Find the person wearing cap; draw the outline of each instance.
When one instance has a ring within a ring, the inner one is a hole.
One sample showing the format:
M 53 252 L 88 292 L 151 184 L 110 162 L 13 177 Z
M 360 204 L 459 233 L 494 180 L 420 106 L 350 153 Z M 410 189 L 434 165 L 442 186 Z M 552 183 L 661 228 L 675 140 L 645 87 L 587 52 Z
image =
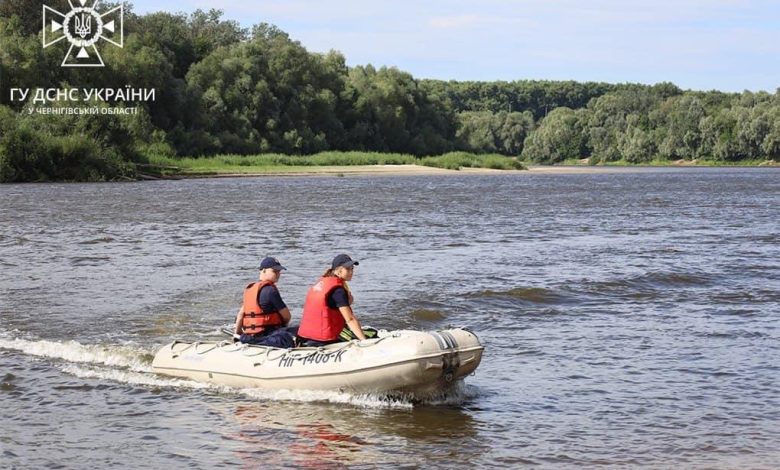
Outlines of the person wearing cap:
M 248 285 L 244 291 L 242 305 L 237 314 L 235 325 L 235 334 L 240 335 L 240 341 L 244 343 L 257 344 L 263 344 L 282 347 L 288 347 L 287 338 L 268 338 L 279 331 L 287 333 L 283 327 L 290 323 L 291 315 L 289 309 L 283 301 L 276 285 L 284 268 L 275 257 L 265 257 L 260 264 L 259 280 Z M 292 339 L 289 342 L 291 346 Z
M 303 309 L 302 319 L 298 331 L 298 337 L 304 345 L 316 346 L 340 341 L 340 334 L 345 327 L 349 328 L 356 338 L 362 340 L 366 338 L 359 321 L 354 315 L 351 306 L 353 298 L 346 283 L 353 278 L 354 268 L 360 264 L 345 254 L 339 254 L 333 260 L 331 266 L 313 286 L 308 291 Z

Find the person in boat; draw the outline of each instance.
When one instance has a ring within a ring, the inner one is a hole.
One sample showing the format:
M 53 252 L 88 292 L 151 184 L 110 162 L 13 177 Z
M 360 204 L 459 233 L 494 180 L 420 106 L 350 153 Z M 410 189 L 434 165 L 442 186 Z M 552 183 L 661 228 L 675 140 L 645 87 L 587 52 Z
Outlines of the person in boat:
M 261 262 L 260 267 L 259 280 L 248 285 L 244 291 L 242 305 L 237 314 L 234 331 L 242 343 L 255 344 L 279 347 L 294 347 L 294 336 L 284 327 L 289 324 L 291 317 L 290 311 L 282 299 L 276 284 L 279 280 L 285 267 L 274 257 L 266 257 Z
M 349 289 L 347 282 L 352 280 L 355 268 L 360 263 L 346 254 L 339 254 L 333 260 L 331 266 L 309 290 L 304 304 L 302 317 L 297 336 L 301 344 L 305 346 L 316 346 L 354 339 L 366 340 L 368 336 L 376 336 L 376 330 L 363 330 L 351 307 L 354 299 Z

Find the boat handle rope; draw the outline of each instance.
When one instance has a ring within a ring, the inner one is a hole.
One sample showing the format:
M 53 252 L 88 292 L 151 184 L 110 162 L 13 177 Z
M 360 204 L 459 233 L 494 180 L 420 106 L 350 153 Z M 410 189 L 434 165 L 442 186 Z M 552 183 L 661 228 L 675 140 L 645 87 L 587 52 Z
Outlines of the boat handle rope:
M 175 340 L 171 345 L 171 354 L 172 358 L 176 358 L 183 352 L 193 347 L 194 346 L 196 347 L 196 351 L 197 353 L 197 348 L 198 342 L 194 343 L 189 343 L 181 342 L 177 340 Z M 186 346 L 182 349 L 176 353 L 172 352 L 177 344 L 185 344 Z
M 176 354 L 172 355 L 173 358 L 177 357 L 181 353 L 193 347 L 195 353 L 201 355 L 211 351 L 220 345 L 216 343 L 210 345 L 212 346 L 206 350 L 198 351 L 198 348 L 201 344 L 201 342 L 196 342 L 192 343 L 183 343 L 188 345 L 182 349 Z M 173 348 L 177 342 L 174 342 L 171 347 L 171 351 Z
M 266 354 L 267 358 L 267 360 L 274 361 L 279 359 L 292 350 L 290 347 L 282 352 L 274 358 L 271 358 L 271 355 L 272 349 L 268 349 Z
M 239 343 L 235 343 L 224 341 L 219 343 L 219 345 L 220 349 L 226 352 L 230 353 L 242 350 L 244 346 Z M 230 349 L 231 345 L 234 348 Z
M 267 354 L 270 350 L 264 347 L 249 347 L 246 345 L 242 345 L 238 350 L 242 351 L 243 356 L 248 357 L 253 357 L 262 355 Z M 257 349 L 259 351 L 255 353 L 251 353 L 252 351 Z
M 278 356 L 271 358 L 271 353 L 275 348 L 250 348 L 240 343 L 230 343 L 226 341 L 211 344 L 210 348 L 200 351 L 197 349 L 201 344 L 200 342 L 186 343 L 176 340 L 171 343 L 171 357 L 175 358 L 188 349 L 193 348 L 196 354 L 201 355 L 209 352 L 218 347 L 224 351 L 229 353 L 241 351 L 245 357 L 253 357 L 265 354 L 266 356 L 265 360 L 253 364 L 253 366 L 262 365 L 266 360 L 275 361 L 279 359 L 289 352 L 293 351 L 295 348 L 289 348 L 282 351 Z M 397 336 L 393 335 L 379 338 L 372 342 L 367 344 L 358 339 L 352 340 L 337 348 L 328 350 L 322 347 L 318 347 L 307 355 L 296 358 L 302 360 L 319 353 L 326 354 L 330 354 L 355 346 L 361 348 L 366 348 L 374 346 L 388 338 Z M 177 344 L 187 344 L 184 348 L 174 354 L 173 350 Z M 249 353 L 255 349 L 261 349 L 256 354 Z M 228 349 L 227 346 L 234 346 L 234 349 Z
M 170 350 L 172 359 L 173 358 L 177 358 L 179 354 L 178 353 L 174 353 L 174 349 L 177 344 L 180 343 L 178 340 L 174 340 L 171 344 Z
M 380 337 L 382 338 L 377 338 L 377 340 L 376 341 L 369 344 L 364 344 L 359 340 L 353 340 L 352 342 L 358 347 L 362 348 L 366 348 L 377 345 L 378 344 L 382 341 L 388 338 L 389 337 Z
M 266 348 L 265 351 L 265 357 L 262 361 L 253 363 L 253 367 L 261 366 L 267 361 L 274 361 L 278 360 L 293 349 L 290 348 L 286 349 L 277 356 L 275 358 L 271 358 L 271 354 L 273 350 L 272 348 Z
M 216 344 L 212 344 L 211 347 L 207 349 L 202 351 L 198 351 L 198 346 L 202 345 L 201 344 L 200 342 L 196 342 L 195 344 L 194 342 L 194 352 L 197 354 L 201 355 L 211 351 L 214 349 L 216 349 L 218 345 Z
M 256 367 L 262 365 L 266 362 L 267 358 L 270 353 L 270 351 L 271 350 L 267 349 L 264 351 L 266 357 L 258 362 L 254 362 L 252 367 Z M 263 353 L 259 353 L 254 356 L 258 356 Z
M 303 360 L 313 356 L 320 353 L 325 354 L 338 351 L 344 348 L 341 348 L 335 349 L 331 351 L 325 352 L 325 349 L 322 347 L 317 347 L 316 349 L 312 351 L 308 354 L 294 358 L 297 360 Z M 274 359 L 275 360 L 281 358 L 281 355 Z
M 331 354 L 354 346 L 362 348 L 365 348 L 374 346 L 382 341 L 388 337 L 382 337 L 371 343 L 365 344 L 360 340 L 356 339 L 346 342 L 342 345 L 336 348 L 330 349 L 326 349 L 322 347 L 318 347 L 313 351 L 307 355 L 303 356 L 299 356 L 302 360 L 318 353 Z M 291 349 L 288 349 L 287 352 L 291 351 Z
M 352 345 L 352 340 L 343 346 L 333 349 L 326 350 L 326 349 L 320 346 L 312 351 L 305 355 L 299 356 L 294 359 L 298 360 L 303 360 L 313 356 L 317 354 L 330 354 L 335 353 Z M 275 360 L 281 358 L 283 354 L 274 359 Z M 289 348 L 285 353 L 291 351 Z
M 374 342 L 366 344 L 361 341 L 363 340 L 355 339 L 348 341 L 350 342 L 345 342 L 342 346 L 332 349 L 326 349 L 322 347 L 317 347 L 317 349 L 306 356 L 302 356 L 302 358 L 306 358 L 318 353 L 331 354 L 354 346 L 362 348 L 365 348 L 373 346 L 377 344 L 387 337 L 383 337 L 378 339 Z

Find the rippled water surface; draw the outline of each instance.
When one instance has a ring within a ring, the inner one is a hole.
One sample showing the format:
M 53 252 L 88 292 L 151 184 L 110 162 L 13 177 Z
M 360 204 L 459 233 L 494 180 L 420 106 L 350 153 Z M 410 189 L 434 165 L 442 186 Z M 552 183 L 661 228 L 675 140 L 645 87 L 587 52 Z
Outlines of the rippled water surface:
M 780 173 L 775 169 L 704 169 L 614 170 L 599 174 L 376 177 L 257 178 L 110 184 L 0 185 L 0 468 L 115 466 L 156 468 L 401 466 L 406 467 L 542 467 L 777 468 L 780 457 Z M 352 283 L 358 316 L 365 323 L 384 328 L 434 329 L 469 325 L 487 346 L 482 365 L 456 393 L 435 403 L 416 404 L 334 393 L 262 392 L 210 386 L 155 375 L 150 371 L 153 352 L 171 339 L 215 338 L 234 318 L 243 285 L 255 278 L 260 258 L 276 254 L 288 268 L 279 285 L 297 320 L 305 291 L 338 252 L 345 251 L 362 261 Z

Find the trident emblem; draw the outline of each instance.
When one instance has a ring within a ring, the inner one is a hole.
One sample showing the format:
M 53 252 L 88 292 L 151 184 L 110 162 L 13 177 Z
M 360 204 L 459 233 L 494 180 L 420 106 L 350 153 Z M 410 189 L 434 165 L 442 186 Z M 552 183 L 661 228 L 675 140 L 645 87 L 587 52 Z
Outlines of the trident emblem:
M 87 16 L 83 13 L 74 17 L 75 23 L 74 29 L 77 34 L 83 39 L 91 33 L 91 21 L 92 17 L 91 15 Z

